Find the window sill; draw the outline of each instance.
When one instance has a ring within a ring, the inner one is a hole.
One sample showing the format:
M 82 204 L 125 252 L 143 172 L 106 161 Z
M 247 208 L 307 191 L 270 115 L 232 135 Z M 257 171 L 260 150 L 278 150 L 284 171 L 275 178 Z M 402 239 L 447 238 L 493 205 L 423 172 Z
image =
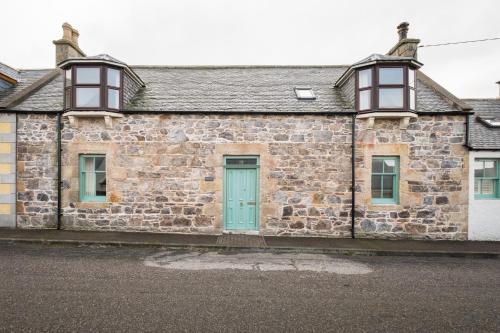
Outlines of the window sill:
M 106 201 L 81 201 L 75 203 L 76 208 L 108 208 L 110 204 L 110 202 Z
M 474 200 L 482 201 L 486 201 L 490 200 L 492 201 L 496 201 L 500 200 L 500 198 L 496 197 L 474 197 Z
M 407 129 L 408 125 L 411 118 L 418 118 L 417 114 L 413 113 L 413 111 L 400 111 L 394 110 L 396 111 L 365 111 L 357 116 L 358 119 L 367 119 L 367 129 L 373 129 L 374 125 L 375 119 L 400 119 L 400 129 Z
M 63 116 L 68 117 L 71 127 L 78 128 L 78 118 L 104 118 L 106 128 L 112 128 L 112 120 L 115 118 L 123 118 L 124 115 L 116 112 L 104 111 L 69 111 L 65 113 L 64 112 Z

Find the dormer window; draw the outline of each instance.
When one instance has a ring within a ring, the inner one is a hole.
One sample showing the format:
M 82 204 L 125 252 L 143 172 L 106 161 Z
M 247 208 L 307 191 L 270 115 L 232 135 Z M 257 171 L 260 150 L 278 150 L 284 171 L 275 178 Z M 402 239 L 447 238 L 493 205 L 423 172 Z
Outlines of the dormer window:
M 416 109 L 416 83 L 415 70 L 406 65 L 383 64 L 358 69 L 356 77 L 357 93 L 356 103 L 358 111 L 404 111 Z
M 67 109 L 116 110 L 120 109 L 122 97 L 121 88 L 122 74 L 122 70 L 102 65 L 75 65 L 65 70 L 65 109 Z

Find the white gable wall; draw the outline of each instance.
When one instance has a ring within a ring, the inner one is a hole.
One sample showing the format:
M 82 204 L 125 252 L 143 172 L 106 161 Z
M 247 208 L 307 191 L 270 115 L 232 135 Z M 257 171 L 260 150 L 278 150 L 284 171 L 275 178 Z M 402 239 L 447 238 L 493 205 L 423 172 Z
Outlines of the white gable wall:
M 469 209 L 469 219 L 468 238 L 471 240 L 493 240 L 500 241 L 500 199 L 482 199 L 478 200 L 474 198 L 474 160 L 477 158 L 495 158 L 500 159 L 500 152 L 496 151 L 470 151 L 469 185 L 469 200 L 470 204 Z

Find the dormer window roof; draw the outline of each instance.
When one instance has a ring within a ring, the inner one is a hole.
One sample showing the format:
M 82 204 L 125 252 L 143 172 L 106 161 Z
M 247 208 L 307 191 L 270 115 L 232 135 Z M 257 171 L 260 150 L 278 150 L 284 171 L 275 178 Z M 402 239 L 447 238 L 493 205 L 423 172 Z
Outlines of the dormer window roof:
M 144 82 L 124 63 L 108 55 L 99 55 L 94 57 L 76 58 L 67 59 L 59 65 L 65 70 L 65 109 L 86 110 L 100 110 L 117 111 L 123 108 L 123 81 L 125 74 L 141 86 L 144 86 Z

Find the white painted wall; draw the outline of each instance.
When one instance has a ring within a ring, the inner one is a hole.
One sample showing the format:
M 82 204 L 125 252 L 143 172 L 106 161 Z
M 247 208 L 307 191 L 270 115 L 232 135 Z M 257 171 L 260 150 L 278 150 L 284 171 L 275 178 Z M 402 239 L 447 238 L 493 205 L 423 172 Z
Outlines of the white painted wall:
M 474 160 L 477 158 L 500 158 L 500 152 L 486 151 L 471 151 L 469 157 L 470 168 L 469 177 L 469 204 L 469 217 L 468 238 L 471 240 L 491 240 L 500 241 L 500 199 L 486 199 L 476 200 L 474 197 Z

